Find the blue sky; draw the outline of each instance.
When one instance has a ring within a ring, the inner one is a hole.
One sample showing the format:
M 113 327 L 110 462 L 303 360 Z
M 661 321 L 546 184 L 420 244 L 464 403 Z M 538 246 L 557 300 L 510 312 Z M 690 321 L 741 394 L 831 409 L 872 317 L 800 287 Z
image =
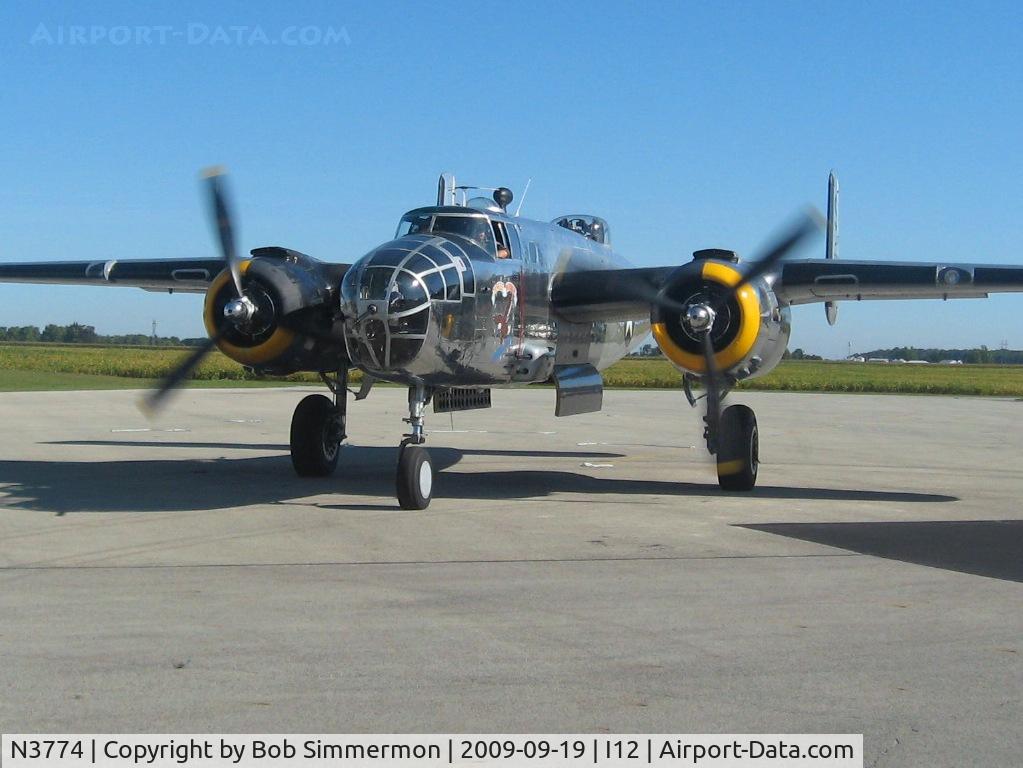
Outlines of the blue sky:
M 351 261 L 390 236 L 402 211 L 433 200 L 438 173 L 453 170 L 461 181 L 521 188 L 533 177 L 523 214 L 545 219 L 570 211 L 591 211 L 609 219 L 616 247 L 638 265 L 683 263 L 695 248 L 728 247 L 750 255 L 793 210 L 808 202 L 824 207 L 827 171 L 836 168 L 842 184 L 841 255 L 847 258 L 1023 263 L 1023 158 L 1019 127 L 1023 122 L 1023 11 L 1018 3 L 558 3 L 467 3 L 106 2 L 99 8 L 74 2 L 0 3 L 0 180 L 0 261 L 206 256 L 215 252 L 198 194 L 197 173 L 203 166 L 222 162 L 232 171 L 242 247 L 282 244 L 324 259 Z M 820 306 L 795 309 L 793 345 L 837 357 L 852 347 L 1023 345 L 1023 296 L 997 296 L 987 301 L 843 303 L 837 328 L 828 328 Z M 124 290 L 0 285 L 0 325 L 86 322 L 105 333 L 147 331 L 155 318 L 162 334 L 201 335 L 200 298 Z M 69 41 L 72 25 L 86 28 L 87 43 Z M 804 255 L 823 255 L 822 240 Z

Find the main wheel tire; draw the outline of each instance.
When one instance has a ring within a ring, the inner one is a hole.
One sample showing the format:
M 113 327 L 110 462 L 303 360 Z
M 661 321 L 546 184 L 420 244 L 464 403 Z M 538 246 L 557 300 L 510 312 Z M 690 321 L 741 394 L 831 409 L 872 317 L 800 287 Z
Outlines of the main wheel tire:
M 719 429 L 719 438 L 720 446 L 717 457 L 717 468 L 719 484 L 722 489 L 730 491 L 748 491 L 753 489 L 757 479 L 759 460 L 759 445 L 757 421 L 753 410 L 744 405 L 734 405 L 727 408 L 722 412 Z
M 343 433 L 343 428 L 335 407 L 330 398 L 318 394 L 305 397 L 296 407 L 291 424 L 290 437 L 290 446 L 292 463 L 297 475 L 304 477 L 323 477 L 331 475 L 335 470 L 338 464 Z
M 408 510 L 422 510 L 429 506 L 432 496 L 434 475 L 431 458 L 427 450 L 419 445 L 405 444 L 400 450 L 396 480 L 396 493 L 400 508 Z

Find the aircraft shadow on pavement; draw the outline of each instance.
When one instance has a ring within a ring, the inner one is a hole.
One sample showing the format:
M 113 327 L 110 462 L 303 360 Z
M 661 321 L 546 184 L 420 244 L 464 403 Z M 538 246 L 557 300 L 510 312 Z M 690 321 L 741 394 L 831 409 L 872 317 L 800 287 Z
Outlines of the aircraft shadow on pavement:
M 939 521 L 751 524 L 736 526 L 826 545 L 878 557 L 1005 580 L 1023 582 L 1023 520 L 983 520 L 979 521 Z
M 393 498 L 397 447 L 358 446 L 346 445 L 336 475 L 326 478 L 297 478 L 287 455 L 235 458 L 81 461 L 0 461 L 0 506 L 46 511 L 61 515 L 72 512 L 146 512 L 206 510 L 280 503 L 325 494 Z M 585 459 L 612 460 L 624 456 L 619 453 L 596 451 L 523 451 L 430 447 L 437 474 L 435 502 L 446 498 L 493 500 L 515 498 L 542 498 L 557 492 L 593 496 L 608 494 L 722 497 L 716 483 L 697 484 L 660 480 L 636 480 L 597 476 L 559 469 L 442 472 L 455 466 L 466 456 L 530 459 L 570 460 L 572 466 Z M 896 503 L 956 501 L 956 497 L 934 494 L 861 490 L 760 486 L 745 498 L 891 502 Z M 194 448 L 247 448 L 228 443 L 177 443 L 158 441 L 78 441 L 63 445 L 148 447 L 187 446 Z M 382 508 L 382 504 L 321 504 L 338 509 Z

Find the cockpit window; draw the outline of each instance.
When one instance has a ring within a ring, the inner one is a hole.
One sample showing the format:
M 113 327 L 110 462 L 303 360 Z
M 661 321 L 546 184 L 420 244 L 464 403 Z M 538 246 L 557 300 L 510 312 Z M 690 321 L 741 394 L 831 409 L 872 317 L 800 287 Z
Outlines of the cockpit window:
M 397 231 L 397 238 L 412 234 L 438 234 L 446 236 L 454 235 L 471 241 L 488 252 L 491 256 L 496 256 L 494 236 L 489 220 L 485 217 L 476 215 L 471 216 L 452 214 L 407 214 L 402 218 Z
M 432 228 L 432 223 L 433 217 L 430 215 L 419 215 L 417 216 L 407 216 L 403 218 L 398 230 L 397 237 L 401 237 L 408 234 L 416 234 L 429 233 Z
M 564 216 L 554 220 L 552 223 L 567 229 L 596 242 L 606 245 L 610 245 L 610 237 L 607 222 L 598 217 L 580 214 Z

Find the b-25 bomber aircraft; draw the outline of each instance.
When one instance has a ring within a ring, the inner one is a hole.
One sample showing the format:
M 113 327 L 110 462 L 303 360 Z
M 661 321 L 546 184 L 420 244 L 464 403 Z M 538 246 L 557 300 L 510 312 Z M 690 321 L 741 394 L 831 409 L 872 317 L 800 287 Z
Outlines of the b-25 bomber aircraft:
M 735 383 L 767 374 L 781 360 L 790 336 L 790 306 L 813 302 L 825 302 L 828 323 L 835 324 L 838 300 L 986 297 L 990 292 L 1023 291 L 1023 266 L 838 260 L 837 230 L 838 187 L 833 173 L 829 180 L 825 259 L 794 260 L 788 257 L 820 228 L 813 215 L 801 216 L 756 258 L 746 262 L 732 251 L 714 248 L 695 251 L 689 261 L 662 267 L 633 267 L 611 248 L 609 224 L 598 216 L 572 213 L 544 223 L 509 213 L 512 191 L 502 187 L 475 198 L 482 188 L 457 185 L 449 173 L 440 177 L 436 204 L 404 213 L 394 237 L 351 264 L 329 263 L 281 246 L 255 248 L 245 260 L 236 251 L 224 176 L 214 169 L 205 179 L 222 258 L 0 263 L 0 281 L 137 287 L 151 291 L 205 293 L 204 320 L 209 337 L 145 401 L 155 410 L 214 347 L 257 374 L 318 373 L 332 394 L 305 396 L 293 413 L 290 434 L 291 463 L 300 476 L 327 476 L 335 471 L 345 438 L 349 374 L 355 367 L 365 374 L 356 400 L 367 396 L 375 380 L 408 386 L 408 432 L 400 444 L 395 493 L 402 509 L 425 509 L 433 495 L 434 469 L 425 444 L 425 410 L 432 400 L 435 413 L 490 407 L 491 389 L 552 381 L 556 390 L 555 415 L 563 417 L 602 409 L 602 370 L 631 352 L 651 331 L 658 346 L 679 371 L 690 406 L 702 398 L 705 445 L 716 458 L 719 485 L 727 491 L 749 491 L 756 485 L 759 460 L 758 423 L 750 407 L 721 403 Z M 699 381 L 703 395 L 692 392 Z

